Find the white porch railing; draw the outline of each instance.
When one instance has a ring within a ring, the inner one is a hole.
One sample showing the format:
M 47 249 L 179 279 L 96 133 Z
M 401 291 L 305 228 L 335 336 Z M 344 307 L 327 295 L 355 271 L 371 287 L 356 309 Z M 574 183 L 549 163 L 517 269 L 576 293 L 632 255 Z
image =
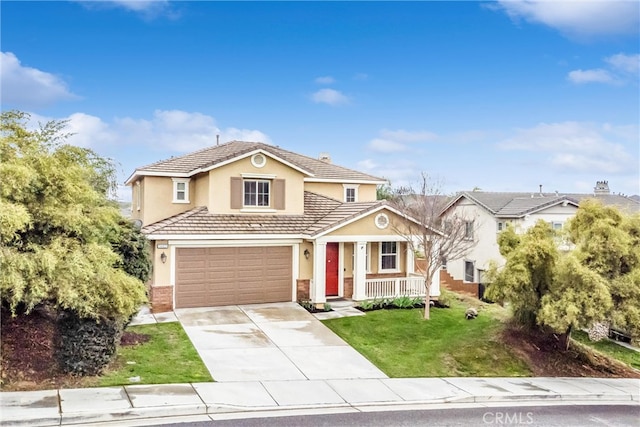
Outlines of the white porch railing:
M 365 295 L 367 299 L 393 298 L 403 296 L 424 297 L 426 293 L 424 277 L 418 276 L 393 278 L 370 279 L 366 279 L 365 284 Z

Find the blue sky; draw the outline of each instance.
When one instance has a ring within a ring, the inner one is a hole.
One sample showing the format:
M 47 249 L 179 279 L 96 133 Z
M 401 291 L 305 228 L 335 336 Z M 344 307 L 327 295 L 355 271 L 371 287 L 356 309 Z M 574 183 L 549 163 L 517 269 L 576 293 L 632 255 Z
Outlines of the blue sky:
M 215 144 L 217 133 L 221 140 L 259 140 L 314 157 L 328 151 L 333 162 L 389 179 L 393 185 L 413 184 L 423 171 L 442 181 L 444 193 L 479 188 L 489 191 L 536 191 L 541 183 L 545 191 L 590 192 L 597 180 L 608 180 L 613 192 L 639 194 L 640 98 L 639 90 L 640 2 L 600 1 L 434 2 L 195 2 L 141 1 L 93 2 L 1 2 L 2 110 L 17 109 L 32 113 L 33 122 L 68 118 L 73 144 L 89 147 L 119 163 L 121 182 L 138 166 Z M 122 189 L 121 198 L 131 198 L 126 189 Z

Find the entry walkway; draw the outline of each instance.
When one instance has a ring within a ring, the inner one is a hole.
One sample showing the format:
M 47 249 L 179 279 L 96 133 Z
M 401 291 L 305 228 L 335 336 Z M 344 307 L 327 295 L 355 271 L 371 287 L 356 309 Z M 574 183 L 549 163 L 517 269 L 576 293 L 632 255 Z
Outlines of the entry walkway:
M 358 379 L 386 378 L 385 374 L 298 304 L 292 302 L 175 310 L 176 315 L 214 380 L 218 382 L 252 381 Z

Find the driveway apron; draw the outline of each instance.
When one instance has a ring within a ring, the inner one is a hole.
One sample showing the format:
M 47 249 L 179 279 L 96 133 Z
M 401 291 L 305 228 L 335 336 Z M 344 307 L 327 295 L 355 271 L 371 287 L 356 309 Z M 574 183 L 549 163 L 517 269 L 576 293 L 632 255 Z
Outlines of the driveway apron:
M 245 381 L 350 379 L 357 378 L 388 378 L 385 374 L 308 312 L 296 303 L 272 303 L 263 304 L 175 310 L 176 314 L 183 327 L 216 382 Z

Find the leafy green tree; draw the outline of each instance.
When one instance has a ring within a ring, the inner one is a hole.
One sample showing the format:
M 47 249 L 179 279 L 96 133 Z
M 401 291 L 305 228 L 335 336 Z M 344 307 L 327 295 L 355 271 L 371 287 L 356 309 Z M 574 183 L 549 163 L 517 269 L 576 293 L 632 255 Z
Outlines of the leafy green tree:
M 494 264 L 488 274 L 491 281 L 486 293 L 487 297 L 496 301 L 508 301 L 511 305 L 516 319 L 528 327 L 538 325 L 561 336 L 564 348 L 568 348 L 572 330 L 576 328 L 589 327 L 596 322 L 611 321 L 615 326 L 628 331 L 635 337 L 639 337 L 640 319 L 640 217 L 625 215 L 615 208 L 602 206 L 598 201 L 584 201 L 573 219 L 569 222 L 567 236 L 574 249 L 563 254 L 558 250 L 554 232 L 548 224 L 541 221 L 521 235 L 517 235 L 510 227 L 499 236 L 500 251 L 507 261 L 500 270 Z
M 581 264 L 595 273 L 607 284 L 612 304 L 608 319 L 616 327 L 628 332 L 637 340 L 640 336 L 640 214 L 625 215 L 614 207 L 604 206 L 595 199 L 582 203 L 575 217 L 570 223 L 568 228 L 570 240 L 576 245 L 575 254 Z
M 555 277 L 559 253 L 553 238 L 553 231 L 549 225 L 540 221 L 522 235 L 517 235 L 513 227 L 509 227 L 500 234 L 498 241 L 501 254 L 507 259 L 504 267 L 499 269 L 493 264 L 487 272 L 490 282 L 485 294 L 488 299 L 495 301 L 508 301 L 517 320 L 525 326 L 532 327 L 537 324 L 537 314 L 541 307 L 542 297 L 549 292 L 549 288 Z
M 378 185 L 376 188 L 376 199 L 379 200 L 391 200 L 394 196 L 394 192 L 390 184 L 381 184 L 383 185 Z
M 128 274 L 138 279 L 144 283 L 148 281 L 150 276 L 152 263 L 149 241 L 139 228 L 134 225 L 131 221 L 123 220 L 119 222 L 120 229 L 118 234 L 112 243 L 114 251 L 120 256 L 121 260 L 115 264 L 121 268 Z
M 2 301 L 14 314 L 30 312 L 36 306 L 46 304 L 61 310 L 71 310 L 83 318 L 126 318 L 133 314 L 145 299 L 144 284 L 121 268 L 122 260 L 112 247 L 113 238 L 122 232 L 121 216 L 117 207 L 108 197 L 115 187 L 114 170 L 113 165 L 90 150 L 65 144 L 64 122 L 50 122 L 40 126 L 39 130 L 29 130 L 26 125 L 30 117 L 26 113 L 11 111 L 2 113 L 0 120 L 0 175 L 2 179 L 0 190 L 0 287 Z

